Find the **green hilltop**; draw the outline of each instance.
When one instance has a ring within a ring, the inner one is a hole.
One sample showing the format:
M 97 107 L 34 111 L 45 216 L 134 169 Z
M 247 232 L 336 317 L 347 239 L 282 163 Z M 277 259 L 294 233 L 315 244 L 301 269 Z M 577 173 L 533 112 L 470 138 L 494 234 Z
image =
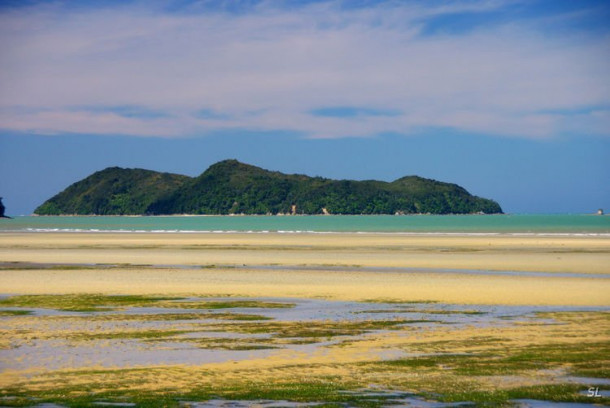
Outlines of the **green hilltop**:
M 363 181 L 337 180 L 301 175 L 291 175 L 270 171 L 233 160 L 226 160 L 214 164 L 198 177 L 193 178 L 181 175 L 138 169 L 107 168 L 71 185 L 67 189 L 48 200 L 36 209 L 34 213 L 42 215 L 135 215 L 200 214 L 335 214 L 403 214 L 426 213 L 436 214 L 501 213 L 501 207 L 494 201 L 473 196 L 460 186 L 414 176 L 403 177 L 392 182 L 369 180 Z
M 186 176 L 139 169 L 125 169 L 117 167 L 112 167 L 96 172 L 84 179 L 73 184 L 38 207 L 33 213 L 40 215 L 132 215 L 145 214 L 149 206 L 161 198 L 173 192 L 191 178 Z

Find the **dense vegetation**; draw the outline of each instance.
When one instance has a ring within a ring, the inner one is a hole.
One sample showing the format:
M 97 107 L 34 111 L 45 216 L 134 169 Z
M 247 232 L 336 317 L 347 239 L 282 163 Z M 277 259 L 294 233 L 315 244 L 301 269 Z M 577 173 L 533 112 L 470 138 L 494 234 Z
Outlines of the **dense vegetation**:
M 149 206 L 163 196 L 172 192 L 190 178 L 185 176 L 140 169 L 124 169 L 117 167 L 111 167 L 95 173 L 88 177 L 70 186 L 62 192 L 48 200 L 36 209 L 35 213 L 41 215 L 62 215 L 66 214 L 89 215 L 127 215 L 144 214 Z
M 197 178 L 151 172 L 146 170 L 106 169 L 76 183 L 38 208 L 36 214 L 265 214 L 292 213 L 294 208 L 296 214 L 320 214 L 326 211 L 331 214 L 391 214 L 430 213 L 435 214 L 462 213 L 501 213 L 501 207 L 494 201 L 473 196 L 460 186 L 414 176 L 404 177 L 393 182 L 337 180 L 272 172 L 233 160 L 226 160 L 215 164 Z

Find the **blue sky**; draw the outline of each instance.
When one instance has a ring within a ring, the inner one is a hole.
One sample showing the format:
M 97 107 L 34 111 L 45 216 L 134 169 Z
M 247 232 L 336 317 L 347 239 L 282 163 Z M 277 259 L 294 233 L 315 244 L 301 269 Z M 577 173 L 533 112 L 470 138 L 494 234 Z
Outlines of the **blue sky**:
M 234 158 L 270 169 L 339 178 L 391 180 L 411 173 L 459 184 L 475 194 L 498 200 L 507 212 L 592 212 L 601 207 L 610 208 L 610 3 L 603 1 L 490 0 L 482 1 L 155 1 L 87 2 L 55 1 L 3 1 L 0 6 L 0 172 L 0 193 L 10 214 L 27 214 L 47 198 L 94 171 L 110 166 L 137 167 L 195 175 L 219 159 Z

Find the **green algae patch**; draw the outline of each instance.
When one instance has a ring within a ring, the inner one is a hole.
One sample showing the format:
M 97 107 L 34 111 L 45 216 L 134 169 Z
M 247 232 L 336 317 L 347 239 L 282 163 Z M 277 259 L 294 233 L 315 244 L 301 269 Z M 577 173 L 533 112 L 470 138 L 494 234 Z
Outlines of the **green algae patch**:
M 20 307 L 41 308 L 75 312 L 91 312 L 113 310 L 118 310 L 130 307 L 137 307 L 154 306 L 157 302 L 184 299 L 177 297 L 163 297 L 132 295 L 114 295 L 84 294 L 72 295 L 68 294 L 66 295 L 19 295 L 0 300 L 0 306 Z
M 427 323 L 431 320 L 417 320 L 395 319 L 393 320 L 342 321 L 333 321 L 279 322 L 257 323 L 253 324 L 225 325 L 220 328 L 220 330 L 242 333 L 257 334 L 270 334 L 275 338 L 330 338 L 338 336 L 353 336 L 376 330 L 394 330 L 399 329 L 402 325 L 418 323 Z
M 105 314 L 80 315 L 76 316 L 72 315 L 68 316 L 64 315 L 58 316 L 46 316 L 46 320 L 66 321 L 77 322 L 81 320 L 84 322 L 111 322 L 132 321 L 136 322 L 173 321 L 213 320 L 242 321 L 262 321 L 273 320 L 273 318 L 261 315 L 254 314 L 234 313 L 221 313 L 199 312 L 187 312 L 185 313 L 161 313 L 139 314 L 118 314 L 114 313 L 110 314 Z
M 497 390 L 466 389 L 454 391 L 449 390 L 440 395 L 435 393 L 429 395 L 436 397 L 439 401 L 450 403 L 468 401 L 473 403 L 477 406 L 501 406 L 514 407 L 512 401 L 519 400 L 535 400 L 543 402 L 585 403 L 592 404 L 609 404 L 610 398 L 602 397 L 594 399 L 586 394 L 590 387 L 583 385 L 566 383 L 564 384 L 546 384 L 531 386 L 526 386 Z
M 0 310 L 0 317 L 19 316 L 23 316 L 32 315 L 34 312 L 30 310 Z
M 427 309 L 413 309 L 405 307 L 400 309 L 376 309 L 366 310 L 354 312 L 356 314 L 393 314 L 410 313 L 438 315 L 484 315 L 489 313 L 481 311 L 473 310 L 449 310 Z
M 163 302 L 154 306 L 158 307 L 188 309 L 199 309 L 214 310 L 221 309 L 244 308 L 280 309 L 292 308 L 296 305 L 294 303 L 272 302 L 249 300 L 236 300 L 224 301 L 204 300 L 188 301 Z
M 88 407 L 99 406 L 99 402 L 113 404 L 134 404 L 138 407 L 173 407 L 184 406 L 184 401 L 203 402 L 213 399 L 244 401 L 282 401 L 314 404 L 326 407 L 374 407 L 391 406 L 395 399 L 405 396 L 447 403 L 467 403 L 471 406 L 494 407 L 505 407 L 514 406 L 514 400 L 528 400 L 608 404 L 610 399 L 606 397 L 592 399 L 587 393 L 589 386 L 565 383 L 507 387 L 491 389 L 475 381 L 436 375 L 419 377 L 412 381 L 405 382 L 398 377 L 382 375 L 381 377 L 393 381 L 391 392 L 362 392 L 376 377 L 358 375 L 348 380 L 345 376 L 323 374 L 303 376 L 298 374 L 299 370 L 312 370 L 313 366 L 285 367 L 275 379 L 258 379 L 254 371 L 244 372 L 242 378 L 223 379 L 216 376 L 213 371 L 182 371 L 178 368 L 152 368 L 139 371 L 131 369 L 83 370 L 61 373 L 54 376 L 52 384 L 44 384 L 34 380 L 30 389 L 14 387 L 0 391 L 0 402 L 5 406 L 32 406 L 44 403 L 55 403 L 70 407 Z M 177 386 L 147 386 L 141 381 L 161 377 L 167 378 L 176 375 L 179 382 L 187 378 L 191 381 Z M 411 391 L 415 387 L 420 387 L 420 391 Z M 346 369 L 355 369 L 348 365 Z
M 399 305 L 428 304 L 434 304 L 439 303 L 439 301 L 433 300 L 403 300 L 397 299 L 377 298 L 372 299 L 366 299 L 361 301 L 364 303 L 373 303 L 394 304 Z
M 425 368 L 450 372 L 455 375 L 472 377 L 485 376 L 519 375 L 529 371 L 534 373 L 540 370 L 564 369 L 574 375 L 591 374 L 604 374 L 605 370 L 598 373 L 594 372 L 596 367 L 602 368 L 610 362 L 610 345 L 604 342 L 590 343 L 527 345 L 514 350 L 508 348 L 496 350 L 490 350 L 480 353 L 468 353 L 458 354 L 446 353 L 392 360 L 375 363 L 381 371 L 386 368 L 407 369 Z M 447 349 L 451 349 L 451 342 L 446 342 Z M 593 365 L 591 369 L 587 369 Z
M 312 403 L 317 407 L 382 407 L 387 399 L 383 396 L 369 396 L 344 392 L 355 389 L 355 384 L 351 384 L 337 376 L 322 376 L 316 379 L 289 379 L 270 383 L 253 379 L 249 381 L 237 381 L 219 384 L 205 384 L 186 390 L 179 390 L 174 387 L 155 389 L 139 389 L 135 379 L 122 380 L 119 387 L 107 387 L 102 391 L 96 391 L 95 384 L 72 386 L 68 378 L 64 378 L 57 387 L 41 390 L 7 389 L 0 391 L 0 403 L 8 407 L 34 406 L 43 403 L 52 403 L 70 407 L 98 407 L 105 404 L 127 404 L 139 407 L 164 407 L 175 408 L 189 405 L 184 401 L 205 402 L 213 399 L 247 401 L 285 401 L 289 403 Z M 122 374 L 114 370 L 98 374 L 120 378 Z M 84 373 L 72 373 L 80 378 L 88 374 Z
M 52 309 L 73 312 L 98 312 L 120 310 L 132 307 L 154 307 L 184 309 L 202 309 L 209 310 L 239 308 L 259 308 L 270 309 L 295 307 L 293 303 L 271 302 L 248 300 L 218 301 L 208 300 L 186 300 L 182 297 L 170 297 L 135 295 L 66 294 L 64 295 L 19 295 L 0 300 L 0 307 L 23 307 Z
M 189 330 L 134 330 L 126 331 L 122 330 L 120 331 L 116 330 L 111 332 L 85 333 L 75 333 L 69 336 L 71 339 L 78 340 L 98 340 L 121 339 L 140 339 L 144 340 L 149 339 L 168 339 L 178 335 L 193 332 Z
M 250 350 L 258 350 L 277 349 L 281 347 L 273 345 L 266 341 L 268 339 L 258 339 L 214 338 L 191 338 L 187 339 L 174 339 L 177 341 L 187 342 L 200 349 L 225 350 L 241 351 Z

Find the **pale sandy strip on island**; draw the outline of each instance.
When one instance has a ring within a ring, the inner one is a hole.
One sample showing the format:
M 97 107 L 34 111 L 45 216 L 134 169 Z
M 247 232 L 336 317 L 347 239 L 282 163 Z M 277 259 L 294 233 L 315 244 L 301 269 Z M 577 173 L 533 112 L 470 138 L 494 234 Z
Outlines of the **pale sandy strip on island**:
M 66 263 L 118 263 L 160 265 L 234 265 L 239 268 L 191 269 L 155 269 L 146 267 L 104 270 L 0 270 L 0 293 L 108 293 L 227 295 L 289 297 L 324 297 L 332 299 L 359 300 L 369 299 L 430 300 L 455 303 L 558 305 L 610 305 L 610 239 L 602 237 L 468 236 L 420 236 L 356 234 L 218 234 L 0 233 L 0 262 Z M 430 273 L 362 272 L 356 266 L 467 269 L 477 270 L 559 272 L 600 274 L 600 278 L 552 276 L 473 275 L 466 273 Z M 243 265 L 335 265 L 354 266 L 352 271 L 250 270 L 238 266 Z

